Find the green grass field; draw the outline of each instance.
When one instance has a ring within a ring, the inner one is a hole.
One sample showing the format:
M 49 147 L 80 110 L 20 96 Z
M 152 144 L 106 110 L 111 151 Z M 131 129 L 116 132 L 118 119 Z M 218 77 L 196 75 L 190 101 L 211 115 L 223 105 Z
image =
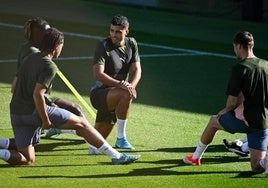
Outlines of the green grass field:
M 225 90 L 230 69 L 236 61 L 233 57 L 232 38 L 236 31 L 243 30 L 248 30 L 255 35 L 255 55 L 267 59 L 268 26 L 264 23 L 252 23 L 230 20 L 198 17 L 138 8 L 133 8 L 70 0 L 66 1 L 61 0 L 56 2 L 50 0 L 45 2 L 32 1 L 10 1 L 1 5 L 0 14 L 0 137 L 13 137 L 9 116 L 10 84 L 16 69 L 16 59 L 19 46 L 24 41 L 22 26 L 27 19 L 36 16 L 41 16 L 47 19 L 51 24 L 65 33 L 65 45 L 60 59 L 56 61 L 60 69 L 83 97 L 89 103 L 89 89 L 93 83 L 91 60 L 98 37 L 107 37 L 109 29 L 109 22 L 112 16 L 118 13 L 126 15 L 131 23 L 131 29 L 130 36 L 134 36 L 139 43 L 143 73 L 142 79 L 138 87 L 138 98 L 133 103 L 128 125 L 128 138 L 137 149 L 131 153 L 141 154 L 141 159 L 134 164 L 121 166 L 112 166 L 108 157 L 102 155 L 98 156 L 88 156 L 88 145 L 80 138 L 74 135 L 64 134 L 48 139 L 42 138 L 40 143 L 36 148 L 36 163 L 31 166 L 13 167 L 0 160 L 0 187 L 127 187 L 236 187 L 267 187 L 267 179 L 263 174 L 255 175 L 250 172 L 249 158 L 238 159 L 234 154 L 227 152 L 222 143 L 222 138 L 233 139 L 244 136 L 239 134 L 231 135 L 220 131 L 202 158 L 202 166 L 187 166 L 183 164 L 182 158 L 189 153 L 193 152 L 203 130 L 212 114 L 216 113 L 225 106 Z M 59 78 L 55 79 L 53 95 L 67 99 L 76 103 L 80 103 Z M 113 145 L 116 137 L 116 128 L 108 138 L 108 142 Z M 94 123 L 94 119 L 86 112 L 89 122 Z M 47 6 L 53 2 L 54 8 Z

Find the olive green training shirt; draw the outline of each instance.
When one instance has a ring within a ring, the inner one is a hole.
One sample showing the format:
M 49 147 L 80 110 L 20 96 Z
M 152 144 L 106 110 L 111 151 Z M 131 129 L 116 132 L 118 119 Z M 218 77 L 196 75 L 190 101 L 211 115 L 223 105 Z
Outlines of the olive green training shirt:
M 39 52 L 28 55 L 25 59 L 24 59 L 19 68 L 17 75 L 17 80 L 16 87 L 11 100 L 10 106 L 10 110 L 11 114 L 17 114 L 21 115 L 24 114 L 32 114 L 35 108 L 35 105 L 33 97 L 33 92 L 35 88 L 36 83 L 39 83 L 43 85 L 48 89 L 51 88 L 53 80 L 57 71 L 57 67 L 55 63 L 46 56 L 43 55 Z
M 237 96 L 241 90 L 245 98 L 244 103 L 244 116 L 249 124 L 250 127 L 257 129 L 264 129 L 268 128 L 268 61 L 258 58 L 248 58 L 240 61 L 233 66 L 232 71 L 227 90 L 226 95 Z

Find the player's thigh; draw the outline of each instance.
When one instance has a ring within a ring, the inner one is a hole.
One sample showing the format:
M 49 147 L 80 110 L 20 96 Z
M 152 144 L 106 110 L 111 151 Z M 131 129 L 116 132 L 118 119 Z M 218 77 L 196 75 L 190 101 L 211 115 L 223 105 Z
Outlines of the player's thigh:
M 80 106 L 64 99 L 58 98 L 60 99 L 57 99 L 54 103 L 59 107 L 67 110 L 79 116 L 83 116 L 82 110 Z
M 72 113 L 70 111 L 57 107 L 51 106 L 47 106 L 47 113 L 50 120 L 53 125 L 57 128 L 61 128 L 62 124 L 63 125 L 69 120 Z
M 129 92 L 126 90 L 115 88 L 111 88 L 108 93 L 107 95 L 106 102 L 107 100 L 107 105 L 109 110 L 114 110 L 120 101 L 124 100 L 125 101 L 129 102 L 131 99 Z
M 41 131 L 41 120 L 38 115 L 36 110 L 33 114 L 27 115 L 17 115 L 11 114 L 11 122 L 15 139 L 16 146 L 18 149 L 25 148 L 31 145 L 35 145 L 35 144 L 39 143 Z
M 233 114 L 229 112 L 230 113 L 223 114 L 219 119 L 219 123 L 223 129 L 227 132 L 232 133 L 230 134 L 239 133 L 246 133 L 248 132 L 250 128 L 246 125 L 245 124 L 242 120 L 237 119 Z
M 95 89 L 90 92 L 90 99 L 91 103 L 95 109 L 103 111 L 108 111 L 107 102 L 107 97 L 109 90 L 110 92 L 111 87 L 107 87 L 109 88 L 99 88 Z
M 127 98 L 131 99 L 129 92 L 127 90 L 113 87 L 112 89 L 111 87 L 107 95 L 107 100 L 118 100 L 122 98 Z
M 78 116 L 72 113 L 67 110 L 60 108 L 47 106 L 47 110 L 49 118 L 52 123 L 56 128 L 63 129 L 73 129 L 77 130 L 80 128 L 84 128 L 89 127 L 90 124 L 88 122 L 85 117 Z

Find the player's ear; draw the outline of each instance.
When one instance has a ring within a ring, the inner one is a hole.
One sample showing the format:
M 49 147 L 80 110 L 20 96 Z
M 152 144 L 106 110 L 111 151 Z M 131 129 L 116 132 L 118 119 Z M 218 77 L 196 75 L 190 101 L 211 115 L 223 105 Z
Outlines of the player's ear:
M 52 59 L 55 58 L 56 50 L 56 49 L 52 50 L 51 49 L 50 55 L 51 53 Z
M 128 27 L 126 30 L 126 35 L 128 35 L 129 31 Z

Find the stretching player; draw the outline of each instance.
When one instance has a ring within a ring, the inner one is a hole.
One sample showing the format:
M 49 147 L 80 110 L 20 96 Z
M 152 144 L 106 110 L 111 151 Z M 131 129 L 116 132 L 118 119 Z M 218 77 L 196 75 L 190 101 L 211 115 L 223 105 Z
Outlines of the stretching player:
M 46 30 L 50 27 L 49 23 L 45 20 L 37 17 L 37 18 L 30 19 L 25 23 L 24 28 L 24 36 L 26 40 L 27 41 L 23 44 L 22 44 L 19 50 L 17 61 L 17 70 L 18 70 L 24 58 L 33 53 L 39 52 L 39 47 L 45 31 Z M 45 95 L 47 104 L 53 106 L 57 106 L 66 109 L 79 116 L 83 116 L 82 108 L 78 105 L 71 102 L 63 99 L 61 98 L 52 97 L 50 96 L 51 88 L 49 88 Z M 63 130 L 52 128 L 46 132 L 46 133 L 45 137 L 49 138 L 53 135 L 58 134 L 62 132 L 74 134 L 76 134 L 75 130 Z M 17 75 L 15 75 L 12 83 L 11 92 L 13 92 L 15 88 L 16 85 Z M 15 141 L 14 140 L 10 140 L 11 144 Z
M 184 163 L 192 165 L 201 165 L 201 159 L 208 146 L 212 141 L 215 135 L 218 130 L 223 130 L 233 134 L 236 133 L 246 133 L 248 138 L 251 157 L 251 168 L 253 172 L 258 173 L 265 172 L 268 176 L 268 158 L 267 154 L 268 128 L 267 118 L 268 114 L 268 108 L 267 104 L 268 96 L 268 62 L 255 56 L 253 52 L 254 42 L 252 34 L 246 31 L 236 33 L 233 42 L 233 48 L 236 55 L 239 60 L 240 61 L 233 66 L 226 94 L 228 95 L 225 108 L 216 115 L 212 116 L 205 129 L 196 148 L 195 152 L 183 158 Z M 246 120 L 246 122 L 236 117 L 234 110 L 238 105 L 238 95 L 242 92 L 245 99 L 243 103 L 244 105 L 244 110 L 243 114 Z
M 45 95 L 47 91 L 51 86 L 57 70 L 57 66 L 52 60 L 56 58 L 60 55 L 64 42 L 63 34 L 55 28 L 49 28 L 46 31 L 40 45 L 40 52 L 32 53 L 23 60 L 17 73 L 17 79 L 10 105 L 10 112 L 11 122 L 15 138 L 15 147 L 7 149 L 0 149 L 0 158 L 9 163 L 15 165 L 32 165 L 35 161 L 35 145 L 39 142 L 41 129 L 47 129 L 53 127 L 60 129 L 74 129 L 89 143 L 97 148 L 101 152 L 107 155 L 111 158 L 113 164 L 125 164 L 132 163 L 140 157 L 139 155 L 129 155 L 120 153 L 111 147 L 99 133 L 88 122 L 84 116 L 78 116 L 69 111 L 62 108 L 47 105 L 45 99 Z

